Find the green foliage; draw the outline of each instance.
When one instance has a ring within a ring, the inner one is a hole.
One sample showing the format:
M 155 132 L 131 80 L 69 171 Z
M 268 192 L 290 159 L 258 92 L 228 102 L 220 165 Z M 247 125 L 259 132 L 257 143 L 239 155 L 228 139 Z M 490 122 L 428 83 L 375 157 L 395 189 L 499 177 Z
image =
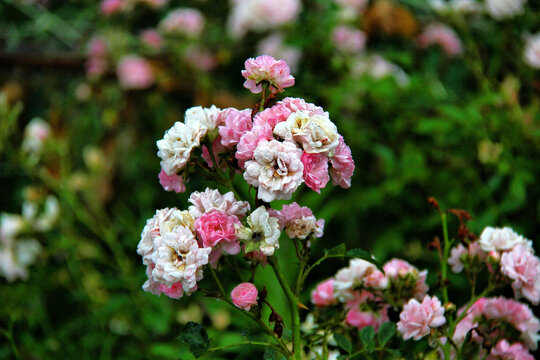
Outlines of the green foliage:
M 205 329 L 200 325 L 194 322 L 188 322 L 182 329 L 180 334 L 179 339 L 184 342 L 188 345 L 191 353 L 197 358 L 203 355 L 209 348 L 212 342 L 209 338 L 207 333 Z

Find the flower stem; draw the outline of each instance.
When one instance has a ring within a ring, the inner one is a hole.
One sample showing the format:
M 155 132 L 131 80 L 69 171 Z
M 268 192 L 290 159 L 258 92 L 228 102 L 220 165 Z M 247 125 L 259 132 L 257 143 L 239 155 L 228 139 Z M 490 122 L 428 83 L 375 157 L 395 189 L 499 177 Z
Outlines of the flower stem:
M 290 353 L 282 339 L 277 338 L 272 329 L 259 318 L 254 314 L 248 311 L 238 308 L 229 298 L 226 293 L 222 284 L 217 275 L 215 270 L 210 266 L 207 267 L 210 269 L 211 274 L 219 289 L 223 300 L 237 310 L 246 316 L 250 318 L 261 326 L 265 331 L 268 334 L 278 343 L 280 352 L 289 358 L 290 357 Z M 273 344 L 267 344 L 267 346 L 271 346 Z
M 449 300 L 447 286 L 447 277 L 448 259 L 451 245 L 449 240 L 446 213 L 443 212 L 441 215 L 441 218 L 443 230 L 444 244 L 443 252 L 443 256 L 441 264 L 441 282 L 443 298 L 445 304 L 449 304 Z
M 277 260 L 272 256 L 268 258 L 268 262 L 270 263 L 287 298 L 289 303 L 291 313 L 292 321 L 293 343 L 293 351 L 295 360 L 300 360 L 301 358 L 300 326 L 300 320 L 298 304 L 298 299 L 293 292 L 290 287 L 283 275 L 279 267 Z

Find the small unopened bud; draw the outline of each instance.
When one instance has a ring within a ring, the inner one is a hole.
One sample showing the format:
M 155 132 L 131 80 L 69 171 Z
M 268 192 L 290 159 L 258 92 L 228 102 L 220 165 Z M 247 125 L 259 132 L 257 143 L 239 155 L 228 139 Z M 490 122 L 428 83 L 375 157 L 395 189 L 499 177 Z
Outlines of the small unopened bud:
M 500 262 L 500 255 L 498 251 L 490 251 L 488 255 L 488 261 L 492 264 L 496 264 Z
M 448 303 L 444 306 L 445 310 L 446 313 L 453 312 L 456 310 L 456 305 L 453 303 L 450 302 Z

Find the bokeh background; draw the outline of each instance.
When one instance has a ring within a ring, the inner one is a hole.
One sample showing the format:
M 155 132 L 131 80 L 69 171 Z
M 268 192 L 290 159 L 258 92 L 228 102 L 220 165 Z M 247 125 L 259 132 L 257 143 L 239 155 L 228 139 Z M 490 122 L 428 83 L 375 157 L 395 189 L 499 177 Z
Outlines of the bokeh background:
M 264 53 L 288 61 L 297 82 L 284 96 L 301 97 L 325 108 L 351 148 L 356 167 L 351 189 L 328 187 L 319 195 L 303 186 L 293 200 L 312 209 L 317 217 L 326 219 L 325 236 L 311 248 L 315 257 L 339 243 L 368 250 L 383 262 L 397 255 L 422 268 L 434 269 L 438 262 L 426 245 L 440 233 L 440 218 L 427 203 L 428 196 L 436 197 L 443 208 L 464 208 L 474 217 L 468 226 L 478 234 L 486 226 L 510 226 L 535 242 L 540 230 L 540 71 L 540 2 L 531 0 L 455 0 L 449 1 L 395 0 L 116 0 L 107 1 L 0 0 L 0 350 L 0 359 L 191 359 L 178 337 L 182 325 L 191 320 L 203 323 L 216 344 L 233 343 L 241 339 L 248 324 L 220 302 L 197 294 L 176 301 L 142 292 L 145 272 L 136 250 L 145 221 L 162 207 L 186 208 L 189 193 L 213 185 L 198 177 L 191 178 L 185 194 L 166 193 L 158 183 L 159 160 L 155 143 L 192 105 L 251 108 L 259 99 L 244 88 L 241 73 L 245 59 Z M 330 261 L 312 274 L 303 302 L 309 305 L 309 289 L 344 265 L 343 261 Z M 459 306 L 466 280 L 454 275 L 451 291 Z M 262 357 L 259 349 L 236 348 L 234 358 Z M 277 281 L 263 269 L 260 282 L 270 288 Z M 271 294 L 276 305 L 287 319 L 284 300 Z M 247 187 L 239 176 L 237 184 L 247 194 Z M 455 232 L 458 219 L 450 219 L 451 231 Z M 224 353 L 211 355 L 218 359 L 234 356 Z M 287 244 L 282 244 L 281 256 L 286 258 Z M 213 283 L 205 278 L 203 285 L 211 290 Z M 427 281 L 434 286 L 436 279 L 432 274 Z

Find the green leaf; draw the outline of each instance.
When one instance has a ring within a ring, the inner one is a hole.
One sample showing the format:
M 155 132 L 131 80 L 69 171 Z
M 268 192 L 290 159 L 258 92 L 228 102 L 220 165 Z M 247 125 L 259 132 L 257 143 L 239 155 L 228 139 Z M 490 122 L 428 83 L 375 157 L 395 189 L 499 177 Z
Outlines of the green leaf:
M 283 355 L 278 351 L 275 349 L 271 347 L 266 347 L 263 357 L 264 360 L 280 360 L 284 359 Z
M 369 352 L 373 349 L 375 344 L 374 345 L 375 332 L 373 326 L 367 326 L 361 330 L 359 336 L 361 341 L 368 352 Z
M 348 339 L 344 336 L 342 334 L 336 333 L 334 334 L 334 338 L 338 346 L 350 354 L 352 351 L 352 344 L 349 339 Z
M 346 253 L 346 247 L 344 243 L 341 243 L 341 244 L 329 250 L 326 250 L 325 253 L 327 256 L 330 255 L 341 255 Z
M 377 336 L 378 334 L 378 341 L 380 346 L 383 347 L 394 335 L 396 331 L 396 326 L 391 322 L 385 322 L 380 326 Z
M 202 326 L 197 323 L 193 322 L 188 322 L 183 328 L 181 333 L 179 339 L 189 345 L 190 352 L 197 358 L 204 354 L 210 346 L 211 342 L 208 336 L 206 330 Z
M 370 254 L 366 251 L 358 248 L 357 248 L 347 251 L 346 255 L 349 257 L 362 259 L 372 263 L 373 264 L 382 272 L 384 273 L 384 271 L 381 263 Z

